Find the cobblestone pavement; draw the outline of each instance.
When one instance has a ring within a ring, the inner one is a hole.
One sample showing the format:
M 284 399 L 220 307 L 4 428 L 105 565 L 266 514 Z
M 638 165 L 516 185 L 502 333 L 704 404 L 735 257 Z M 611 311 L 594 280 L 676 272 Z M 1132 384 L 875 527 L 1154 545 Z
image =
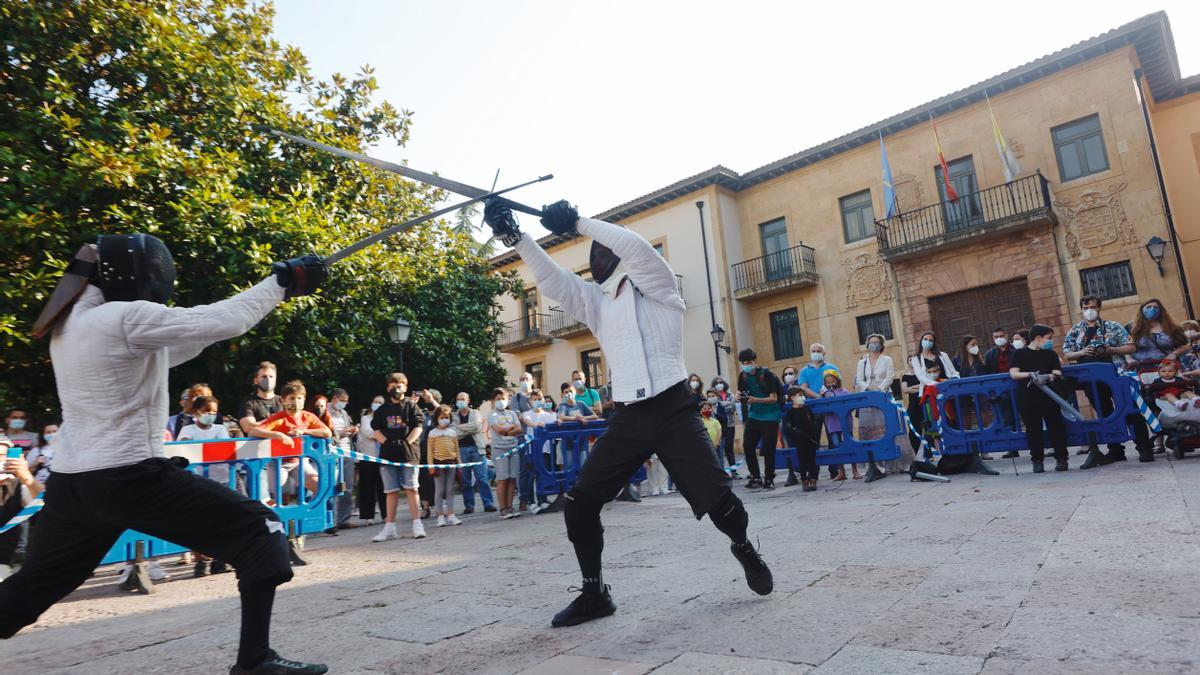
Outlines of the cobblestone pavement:
M 550 629 L 549 618 L 573 597 L 566 591 L 579 576 L 559 513 L 499 521 L 494 514 L 473 513 L 462 527 L 429 529 L 428 539 L 370 543 L 375 527 L 308 539 L 308 561 L 277 596 L 273 645 L 288 658 L 328 662 L 335 673 L 897 673 L 1179 673 L 1200 671 L 1200 536 L 1200 459 L 1168 462 L 1161 454 L 1153 465 L 1132 461 L 1091 471 L 1031 475 L 1026 461 L 991 462 L 1004 476 L 956 476 L 950 484 L 914 483 L 899 475 L 871 484 L 822 482 L 820 492 L 805 494 L 794 488 L 743 494 L 751 515 L 751 528 L 775 574 L 776 592 L 762 599 L 748 591 L 724 538 L 708 522 L 696 522 L 677 494 L 606 507 L 606 576 L 620 609 L 615 616 L 575 628 Z M 191 579 L 190 569 L 170 564 L 174 577 L 151 596 L 119 594 L 111 567 L 44 615 L 40 623 L 0 646 L 5 673 L 225 673 L 236 653 L 238 607 L 233 574 Z

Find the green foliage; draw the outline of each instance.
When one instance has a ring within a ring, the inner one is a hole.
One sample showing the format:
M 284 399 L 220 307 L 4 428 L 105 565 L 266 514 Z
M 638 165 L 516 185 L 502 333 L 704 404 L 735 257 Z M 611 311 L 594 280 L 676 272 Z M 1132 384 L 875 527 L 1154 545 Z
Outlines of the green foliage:
M 33 342 L 28 331 L 75 249 L 102 233 L 140 231 L 156 234 L 170 245 L 179 271 L 175 304 L 186 306 L 220 300 L 264 278 L 272 261 L 311 251 L 328 253 L 374 231 L 427 212 L 444 196 L 436 190 L 340 159 L 276 141 L 252 130 L 251 124 L 265 124 L 359 151 L 379 141 L 407 142 L 412 113 L 372 99 L 378 85 L 369 66 L 354 76 L 315 80 L 302 53 L 271 38 L 272 6 L 241 0 L 7 0 L 0 5 L 0 36 L 6 60 L 0 71 L 0 277 L 0 401 L 53 416 L 57 401 L 46 341 Z M 482 391 L 501 382 L 504 374 L 495 349 L 499 294 L 514 291 L 516 280 L 490 276 L 474 239 L 443 222 L 420 227 L 339 263 L 321 294 L 288 302 L 247 335 L 209 348 L 201 357 L 172 371 L 171 389 L 206 380 L 230 409 L 248 389 L 254 363 L 266 359 L 280 364 L 280 378 L 303 377 L 312 392 L 347 384 L 358 405 L 396 365 L 396 350 L 385 337 L 384 325 L 398 314 L 414 323 L 405 361 L 416 382 L 449 390 Z

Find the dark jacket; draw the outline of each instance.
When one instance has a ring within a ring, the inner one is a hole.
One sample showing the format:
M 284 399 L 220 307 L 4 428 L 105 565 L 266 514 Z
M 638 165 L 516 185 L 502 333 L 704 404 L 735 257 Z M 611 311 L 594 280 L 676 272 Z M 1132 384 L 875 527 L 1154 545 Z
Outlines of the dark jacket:
M 984 374 L 998 374 L 998 361 L 1000 348 L 993 346 L 984 355 Z M 1008 344 L 1010 364 L 1014 349 Z
M 790 406 L 783 416 L 782 425 L 785 441 L 790 445 L 801 446 L 796 449 L 814 449 L 818 448 L 819 427 L 816 423 L 810 409 L 806 406 Z

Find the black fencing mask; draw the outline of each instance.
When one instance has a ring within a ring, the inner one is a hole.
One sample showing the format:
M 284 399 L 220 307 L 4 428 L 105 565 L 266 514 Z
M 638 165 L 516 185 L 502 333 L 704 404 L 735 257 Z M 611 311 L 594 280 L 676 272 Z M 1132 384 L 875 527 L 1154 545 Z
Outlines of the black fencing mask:
M 172 256 L 164 243 L 152 235 L 138 233 L 125 235 L 103 235 L 98 238 L 99 268 L 95 283 L 100 288 L 106 301 L 128 301 L 143 300 L 164 304 L 172 296 L 176 274 Z
M 593 240 L 590 251 L 590 270 L 593 280 L 599 284 L 603 284 L 613 274 L 620 262 L 620 258 L 609 248 L 597 241 Z

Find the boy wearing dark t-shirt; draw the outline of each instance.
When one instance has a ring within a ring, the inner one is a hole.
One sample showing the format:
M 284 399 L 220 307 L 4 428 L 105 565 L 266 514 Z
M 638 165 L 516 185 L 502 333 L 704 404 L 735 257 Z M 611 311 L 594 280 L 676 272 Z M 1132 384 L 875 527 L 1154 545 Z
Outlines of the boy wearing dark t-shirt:
M 1049 435 L 1056 462 L 1055 471 L 1068 471 L 1068 455 L 1065 422 L 1058 404 L 1035 384 L 1047 385 L 1052 381 L 1062 377 L 1060 356 L 1054 350 L 1054 332 L 1050 327 L 1042 324 L 1034 324 L 1029 331 L 1029 343 L 1026 348 L 1015 351 L 1011 358 L 1009 375 L 1018 382 L 1016 398 L 1029 445 L 1034 473 L 1044 473 L 1044 453 L 1043 422 Z
M 422 538 L 426 536 L 419 514 L 418 490 L 419 486 L 417 465 L 420 461 L 419 439 L 424 429 L 424 415 L 417 403 L 405 396 L 408 384 L 407 376 L 402 373 L 391 373 L 386 379 L 387 394 L 385 403 L 374 412 L 371 424 L 375 440 L 380 443 L 380 459 L 411 465 L 405 466 L 382 465 L 380 469 L 386 501 L 385 528 L 371 540 L 379 542 L 397 538 L 396 520 L 401 490 L 405 493 L 411 519 L 414 538 Z

